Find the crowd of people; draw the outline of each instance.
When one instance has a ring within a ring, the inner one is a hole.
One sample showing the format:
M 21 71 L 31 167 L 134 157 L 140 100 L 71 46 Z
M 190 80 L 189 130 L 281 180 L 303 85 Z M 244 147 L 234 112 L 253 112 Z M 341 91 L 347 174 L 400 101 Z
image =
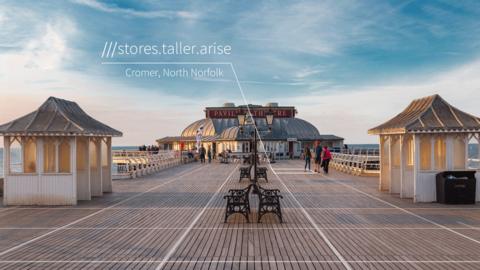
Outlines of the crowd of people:
M 331 153 L 327 146 L 322 146 L 320 142 L 316 140 L 313 151 L 307 146 L 305 148 L 303 152 L 303 156 L 305 161 L 304 171 L 311 171 L 311 164 L 312 158 L 314 161 L 314 172 L 320 173 L 322 169 L 325 174 L 328 174 L 329 168 L 329 164 L 332 157 Z M 198 151 L 199 158 L 201 163 L 207 163 L 205 162 L 211 163 L 214 154 L 209 146 L 207 150 L 202 144 Z M 159 147 L 155 145 L 143 145 L 138 147 L 139 151 L 145 151 L 152 152 L 155 154 L 159 152 Z M 194 158 L 194 154 L 192 151 L 188 151 L 188 158 Z M 221 158 L 223 154 L 226 156 L 232 151 L 228 150 L 220 154 Z
M 311 161 L 314 157 L 314 172 L 321 173 L 319 172 L 323 169 L 324 174 L 328 174 L 329 168 L 329 164 L 332 157 L 331 153 L 327 146 L 322 147 L 319 141 L 316 141 L 313 153 L 308 146 L 305 147 L 303 155 L 305 160 L 305 164 L 304 171 L 311 170 Z
M 143 151 L 154 152 L 152 153 L 157 154 L 159 151 L 159 147 L 155 145 L 151 145 L 147 146 L 145 145 L 139 146 L 139 151 Z

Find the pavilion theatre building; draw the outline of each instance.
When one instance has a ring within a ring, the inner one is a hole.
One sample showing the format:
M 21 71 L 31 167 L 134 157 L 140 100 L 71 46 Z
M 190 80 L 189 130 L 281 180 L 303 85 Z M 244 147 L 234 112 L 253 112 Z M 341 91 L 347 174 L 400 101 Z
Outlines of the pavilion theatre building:
M 205 118 L 194 122 L 187 126 L 179 136 L 162 138 L 157 140 L 160 148 L 175 150 L 191 150 L 196 148 L 198 133 L 201 133 L 201 143 L 206 149 L 210 148 L 216 154 L 229 150 L 233 152 L 249 152 L 251 148 L 253 125 L 239 127 L 238 115 L 250 113 L 260 132 L 260 136 L 264 144 L 265 150 L 259 143 L 258 150 L 273 153 L 277 159 L 301 156 L 302 150 L 305 146 L 313 147 L 314 141 L 320 141 L 322 145 L 326 145 L 332 148 L 338 148 L 343 147 L 343 138 L 332 135 L 321 135 L 316 127 L 304 120 L 296 117 L 297 111 L 294 106 L 280 106 L 276 103 L 269 103 L 264 106 L 257 105 L 241 106 L 236 106 L 232 103 L 226 103 L 221 107 L 206 107 L 205 112 Z M 273 114 L 273 122 L 269 129 L 265 119 L 266 114 Z

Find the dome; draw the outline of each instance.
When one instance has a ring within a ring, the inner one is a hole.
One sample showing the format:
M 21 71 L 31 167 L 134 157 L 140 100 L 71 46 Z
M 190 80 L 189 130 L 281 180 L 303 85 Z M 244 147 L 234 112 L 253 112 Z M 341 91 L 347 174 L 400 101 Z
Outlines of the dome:
M 196 121 L 191 124 L 184 129 L 181 134 L 182 137 L 192 137 L 196 136 L 197 132 L 198 129 L 203 126 L 203 136 L 214 136 L 215 134 L 215 130 L 212 122 L 211 119 L 202 119 L 197 121 Z
M 225 128 L 227 129 L 223 130 L 220 136 L 220 139 L 228 141 L 233 140 L 248 140 L 251 138 L 249 134 L 254 130 L 253 126 L 247 126 L 243 127 L 243 133 L 241 132 L 240 127 L 236 126 L 232 126 L 234 127 Z
M 216 119 L 206 118 L 194 122 L 184 129 L 181 135 L 183 137 L 192 137 L 196 136 L 197 130 L 203 125 L 203 136 L 219 136 L 219 139 L 224 140 L 244 140 L 249 138 L 249 134 L 253 131 L 253 126 L 245 126 L 243 129 L 244 131 L 242 135 L 238 126 L 238 120 L 234 118 L 228 118 Z M 302 119 L 296 118 L 275 118 L 272 127 L 272 132 L 266 134 L 262 134 L 262 138 L 268 140 L 285 140 L 289 138 L 295 138 L 299 140 L 310 140 L 319 138 L 320 134 L 316 127 L 315 127 L 310 123 Z M 260 130 L 269 130 L 265 118 L 259 118 L 255 120 L 257 125 Z
M 310 123 L 302 119 L 298 118 L 290 118 L 288 119 L 284 119 L 287 120 L 286 128 L 286 131 L 289 137 L 293 138 L 302 139 L 308 139 L 317 138 L 321 135 L 320 134 L 317 128 Z
M 234 126 L 238 126 L 238 120 L 233 118 L 231 119 L 227 118 L 217 119 L 205 118 L 207 119 L 202 119 L 194 122 L 185 128 L 182 132 L 181 137 L 187 137 L 196 136 L 197 130 L 203 125 L 203 136 L 214 136 L 219 134 L 227 128 Z
M 308 140 L 317 139 L 321 136 L 317 129 L 313 125 L 306 121 L 298 118 L 278 118 L 274 120 L 272 127 L 271 132 L 261 134 L 262 139 L 269 140 L 285 140 L 289 138 L 295 138 L 301 140 Z M 220 140 L 244 140 L 250 138 L 249 134 L 253 131 L 253 126 L 245 126 L 243 129 L 243 133 L 240 132 L 240 128 L 237 126 L 233 126 L 223 130 L 220 135 Z M 256 119 L 256 125 L 261 131 L 268 130 L 268 127 L 265 119 Z

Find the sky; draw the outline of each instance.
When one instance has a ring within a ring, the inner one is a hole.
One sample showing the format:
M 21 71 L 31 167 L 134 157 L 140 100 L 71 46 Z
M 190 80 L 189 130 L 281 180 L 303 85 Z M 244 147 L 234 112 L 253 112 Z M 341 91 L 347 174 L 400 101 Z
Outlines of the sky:
M 475 0 L 399 1 L 356 0 L 334 1 L 114 1 L 86 0 L 58 1 L 0 1 L 0 120 L 2 124 L 34 110 L 50 96 L 74 100 L 93 117 L 123 132 L 124 136 L 113 141 L 115 145 L 151 144 L 159 137 L 178 135 L 190 123 L 203 117 L 205 107 L 221 105 L 225 102 L 245 103 L 235 78 L 236 74 L 248 102 L 254 104 L 273 102 L 297 107 L 298 117 L 313 123 L 322 134 L 334 134 L 345 138 L 347 143 L 375 143 L 379 138 L 367 134 L 367 130 L 395 116 L 413 99 L 438 93 L 453 105 L 469 113 L 480 116 L 480 2 Z M 231 54 L 184 55 L 147 55 L 143 54 L 104 56 L 111 42 L 138 46 L 182 43 L 199 46 L 212 44 L 231 47 Z M 219 69 L 223 76 L 142 78 L 125 76 L 127 68 L 139 70 L 168 70 L 200 68 Z M 153 62 L 157 64 L 109 64 L 105 62 Z M 206 64 L 167 64 L 173 62 L 202 62 Z

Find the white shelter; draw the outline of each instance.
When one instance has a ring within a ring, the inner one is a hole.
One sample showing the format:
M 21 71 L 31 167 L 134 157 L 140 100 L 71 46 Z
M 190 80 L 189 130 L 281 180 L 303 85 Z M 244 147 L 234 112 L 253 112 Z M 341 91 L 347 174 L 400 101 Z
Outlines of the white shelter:
M 111 137 L 116 136 L 122 136 L 122 133 L 94 119 L 85 113 L 76 103 L 54 97 L 50 97 L 35 111 L 8 123 L 0 126 L 0 135 L 4 136 L 4 205 L 76 205 L 78 200 L 89 200 L 94 196 L 102 196 L 103 192 L 112 192 L 111 166 L 112 162 L 111 151 Z
M 468 149 L 470 140 L 475 140 L 477 144 L 480 139 L 480 118 L 468 114 L 452 106 L 437 94 L 415 100 L 402 112 L 393 118 L 381 125 L 369 130 L 369 134 L 375 134 L 380 135 L 380 174 L 379 189 L 399 194 L 401 198 L 413 198 L 414 202 L 431 202 L 436 201 L 436 174 L 443 171 L 468 170 Z M 476 172 L 477 182 L 476 201 L 480 201 L 480 173 Z

